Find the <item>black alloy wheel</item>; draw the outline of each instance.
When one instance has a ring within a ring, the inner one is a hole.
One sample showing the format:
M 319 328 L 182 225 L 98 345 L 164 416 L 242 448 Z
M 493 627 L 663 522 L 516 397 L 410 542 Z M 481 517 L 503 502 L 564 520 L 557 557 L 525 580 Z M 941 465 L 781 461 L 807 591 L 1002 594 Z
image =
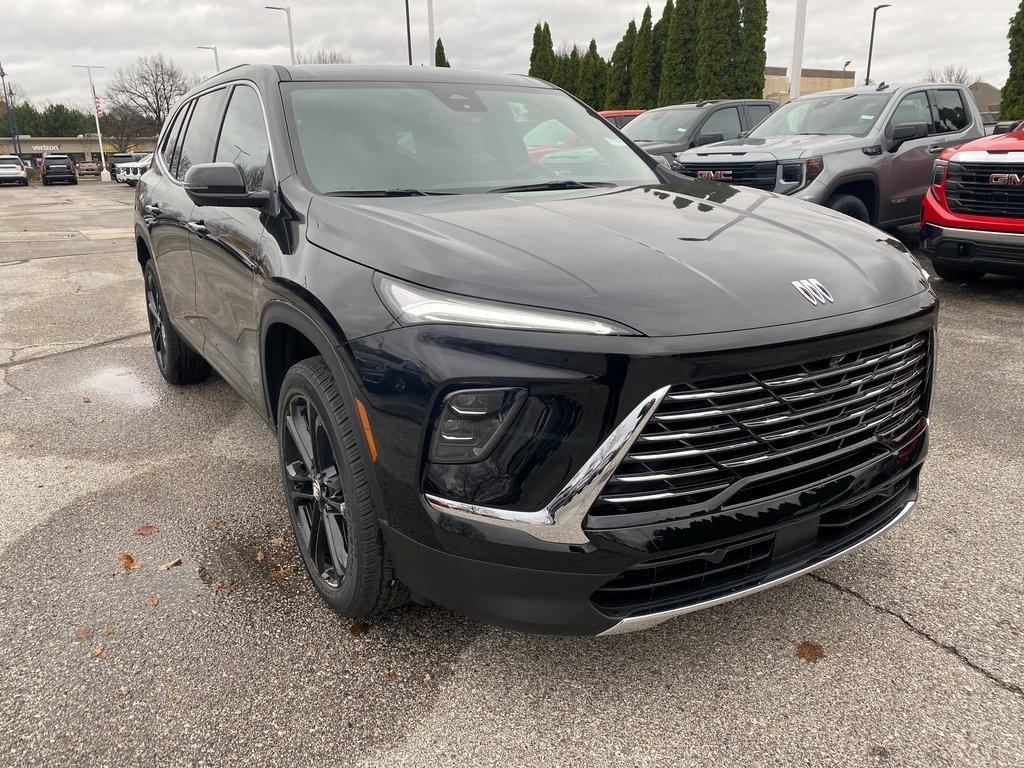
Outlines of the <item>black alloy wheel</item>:
M 162 371 L 166 369 L 167 339 L 166 326 L 164 322 L 164 317 L 161 294 L 157 285 L 155 273 L 151 270 L 146 271 L 146 296 L 147 312 L 153 349 L 159 366 Z
M 309 571 L 322 590 L 339 590 L 350 564 L 350 525 L 337 456 L 326 423 L 311 400 L 299 392 L 291 395 L 285 406 L 285 438 L 282 446 L 290 508 L 298 544 Z

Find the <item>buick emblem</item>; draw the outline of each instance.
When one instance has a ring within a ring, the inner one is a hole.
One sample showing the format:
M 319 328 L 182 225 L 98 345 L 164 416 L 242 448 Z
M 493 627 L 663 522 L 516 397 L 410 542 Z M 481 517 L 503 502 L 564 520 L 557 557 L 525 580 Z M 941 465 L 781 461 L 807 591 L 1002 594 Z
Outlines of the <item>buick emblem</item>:
M 990 184 L 1006 186 L 1018 186 L 1024 184 L 1024 176 L 1016 173 L 995 173 L 990 175 L 989 180 Z
M 792 281 L 792 286 L 809 302 L 814 305 L 830 303 L 834 303 L 834 298 L 828 289 L 817 279 L 812 278 Z
M 696 171 L 696 176 L 698 179 L 723 181 L 732 179 L 732 170 L 713 170 L 705 169 Z

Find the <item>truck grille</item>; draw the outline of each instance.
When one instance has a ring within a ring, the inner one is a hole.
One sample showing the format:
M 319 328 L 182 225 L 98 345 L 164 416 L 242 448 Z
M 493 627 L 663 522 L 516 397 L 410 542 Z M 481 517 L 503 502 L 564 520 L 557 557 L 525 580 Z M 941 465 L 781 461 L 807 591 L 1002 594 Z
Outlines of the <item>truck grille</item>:
M 863 447 L 871 447 L 876 436 L 897 441 L 916 426 L 923 414 L 930 366 L 930 339 L 926 332 L 891 343 L 783 368 L 673 386 L 589 512 L 590 525 L 595 528 L 629 524 L 625 516 L 671 509 L 681 517 L 700 513 L 710 501 L 738 481 L 771 472 L 771 480 L 758 480 L 729 497 L 729 503 L 751 503 L 785 491 L 785 473 L 776 472 L 792 466 L 791 486 L 806 484 L 806 466 L 810 461 L 818 471 Z
M 1024 176 L 1024 165 L 983 163 L 973 164 L 950 162 L 947 171 L 946 196 L 950 210 L 957 213 L 991 216 L 1024 217 L 1024 186 L 991 184 L 990 179 L 993 174 L 1016 174 Z
M 769 191 L 774 191 L 776 184 L 776 170 L 777 164 L 774 160 L 763 162 L 727 163 L 689 162 L 677 164 L 678 171 L 686 175 L 696 177 L 699 171 L 708 171 L 712 173 L 720 171 L 730 172 L 730 176 L 719 180 L 727 183 L 743 186 L 748 186 Z

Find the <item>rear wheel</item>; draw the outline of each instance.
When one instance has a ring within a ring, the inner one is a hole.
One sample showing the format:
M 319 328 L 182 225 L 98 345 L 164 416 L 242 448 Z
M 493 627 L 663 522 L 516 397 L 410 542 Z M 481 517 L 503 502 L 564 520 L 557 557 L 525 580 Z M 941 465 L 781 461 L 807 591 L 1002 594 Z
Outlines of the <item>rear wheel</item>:
M 852 195 L 844 194 L 837 194 L 828 200 L 828 207 L 836 211 L 866 223 L 870 223 L 870 217 L 866 206 L 860 199 Z
M 145 266 L 144 271 L 147 311 L 151 341 L 158 366 L 164 378 L 171 384 L 182 385 L 203 381 L 209 376 L 210 366 L 202 357 L 188 346 L 169 322 L 168 314 L 153 261 L 150 259 Z
M 401 605 L 409 598 L 406 589 L 398 582 L 384 542 L 369 487 L 368 472 L 359 450 L 358 436 L 327 363 L 320 356 L 298 362 L 288 371 L 282 384 L 278 413 L 278 438 L 284 487 L 294 534 L 306 571 L 323 600 L 336 611 L 351 618 L 365 617 Z
M 933 262 L 933 267 L 937 275 L 945 280 L 952 282 L 976 282 L 980 280 L 985 276 L 985 272 L 980 272 L 960 269 L 943 265 Z

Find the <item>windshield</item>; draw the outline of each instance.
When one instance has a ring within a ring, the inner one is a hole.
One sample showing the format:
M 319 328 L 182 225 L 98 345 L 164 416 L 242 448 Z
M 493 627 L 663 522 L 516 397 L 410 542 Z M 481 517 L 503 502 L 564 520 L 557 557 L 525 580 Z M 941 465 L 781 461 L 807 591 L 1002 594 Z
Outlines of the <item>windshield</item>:
M 397 192 L 469 193 L 522 185 L 564 186 L 566 181 L 623 185 L 657 183 L 656 176 L 645 161 L 616 136 L 602 118 L 591 116 L 584 107 L 562 92 L 545 88 L 445 83 L 330 82 L 286 85 L 288 116 L 307 183 L 320 193 Z
M 636 142 L 681 142 L 688 136 L 702 111 L 695 108 L 677 109 L 649 111 L 638 116 L 626 125 L 622 130 L 623 134 Z
M 891 93 L 861 93 L 799 99 L 790 102 L 771 114 L 748 135 L 753 138 L 775 137 L 808 134 L 864 136 L 869 132 L 891 97 Z

